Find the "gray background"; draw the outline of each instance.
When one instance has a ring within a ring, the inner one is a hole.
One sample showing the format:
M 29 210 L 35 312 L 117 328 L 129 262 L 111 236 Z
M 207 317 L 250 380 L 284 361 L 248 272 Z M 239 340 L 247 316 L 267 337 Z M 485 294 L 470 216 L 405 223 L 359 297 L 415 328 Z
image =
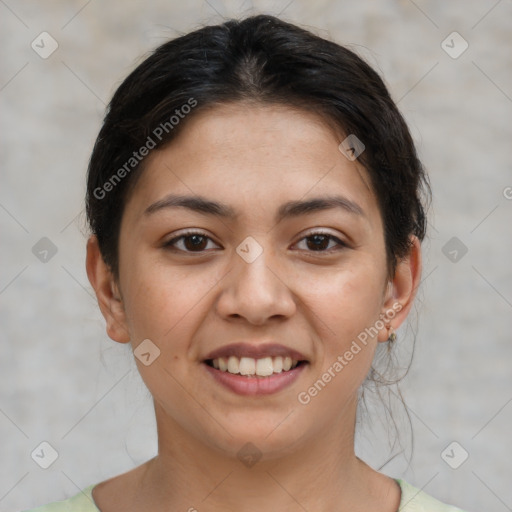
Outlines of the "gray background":
M 425 270 L 417 318 L 399 332 L 400 343 L 411 345 L 414 330 L 418 330 L 413 366 L 402 386 L 414 431 L 414 449 L 384 465 L 390 456 L 377 414 L 365 419 L 358 441 L 358 453 L 374 466 L 395 477 L 402 477 L 440 499 L 472 511 L 512 511 L 512 439 L 512 345 L 510 341 L 512 303 L 511 234 L 512 4 L 511 0 L 451 1 L 430 0 L 332 1 L 199 1 L 30 1 L 0 0 L 2 74 L 0 81 L 2 117 L 0 215 L 2 237 L 0 279 L 1 320 L 0 397 L 0 511 L 11 511 L 65 498 L 86 486 L 127 470 L 155 455 L 156 445 L 150 397 L 136 371 L 129 348 L 109 341 L 84 269 L 86 227 L 82 216 L 86 164 L 107 102 L 116 87 L 145 52 L 180 33 L 233 16 L 257 12 L 275 13 L 356 50 L 381 72 L 408 121 L 432 181 L 434 201 L 430 219 L 430 238 L 425 244 Z M 59 458 L 45 471 L 35 463 L 30 454 L 44 440 L 57 450 Z M 46 30 L 60 46 L 44 60 L 30 46 Z M 49 238 L 58 252 L 43 263 L 31 248 L 43 237 Z M 466 450 L 470 457 L 455 470 L 440 455 L 453 440 L 458 443 L 447 459 L 455 466 Z M 443 49 L 442 41 L 456 30 L 470 45 L 457 59 L 447 54 L 462 49 L 460 40 L 449 38 Z M 404 425 L 401 440 L 407 446 L 410 438 Z M 445 245 L 454 236 L 456 245 Z

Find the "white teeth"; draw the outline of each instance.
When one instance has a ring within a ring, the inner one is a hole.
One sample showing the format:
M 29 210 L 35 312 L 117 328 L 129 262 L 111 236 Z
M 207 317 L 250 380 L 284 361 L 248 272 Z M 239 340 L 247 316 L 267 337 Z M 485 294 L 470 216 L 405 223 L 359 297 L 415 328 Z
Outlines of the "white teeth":
M 239 374 L 239 360 L 238 358 L 234 356 L 230 356 L 228 360 L 228 372 L 235 374 Z
M 279 356 L 273 357 L 266 357 L 258 359 L 247 357 L 239 358 L 235 356 L 231 356 L 228 358 L 217 358 L 212 361 L 212 366 L 220 371 L 249 376 L 257 376 L 264 377 L 279 373 L 283 371 L 288 371 L 298 365 L 298 360 L 293 360 L 290 356 L 284 357 Z
M 283 369 L 283 358 L 280 356 L 273 358 L 273 372 L 276 373 L 281 373 Z
M 254 359 L 246 357 L 242 357 L 240 360 L 239 367 L 239 373 L 242 375 L 254 375 L 256 371 L 255 369 L 256 365 L 256 363 Z
M 271 357 L 265 357 L 267 358 L 258 359 L 256 362 L 256 369 L 255 371 L 257 375 L 262 376 L 268 376 L 273 374 L 273 362 Z

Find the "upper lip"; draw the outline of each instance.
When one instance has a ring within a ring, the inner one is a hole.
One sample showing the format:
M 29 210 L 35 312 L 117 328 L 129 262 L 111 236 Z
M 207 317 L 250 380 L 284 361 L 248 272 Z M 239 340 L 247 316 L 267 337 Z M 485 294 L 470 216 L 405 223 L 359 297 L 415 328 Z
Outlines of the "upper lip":
M 207 355 L 205 360 L 213 360 L 221 357 L 226 358 L 230 356 L 235 356 L 239 358 L 246 357 L 257 359 L 268 357 L 275 357 L 279 356 L 286 357 L 291 357 L 293 360 L 302 361 L 306 360 L 305 356 L 296 350 L 280 344 L 270 343 L 253 344 L 245 343 L 233 343 L 214 350 Z

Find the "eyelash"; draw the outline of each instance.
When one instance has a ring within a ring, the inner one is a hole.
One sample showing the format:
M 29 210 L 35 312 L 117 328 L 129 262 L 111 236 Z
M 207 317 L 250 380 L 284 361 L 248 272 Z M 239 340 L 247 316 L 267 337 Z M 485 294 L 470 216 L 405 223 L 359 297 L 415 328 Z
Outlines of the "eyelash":
M 189 250 L 176 248 L 174 244 L 191 236 L 200 236 L 212 240 L 206 233 L 199 231 L 188 231 L 170 240 L 164 244 L 164 248 L 189 254 L 202 254 L 207 251 L 203 250 L 199 251 L 191 251 Z M 303 237 L 296 243 L 298 243 L 318 235 L 328 237 L 331 241 L 335 241 L 338 246 L 336 249 L 331 248 L 329 249 L 316 251 L 312 250 L 306 251 L 315 254 L 329 254 L 335 251 L 338 251 L 348 247 L 348 245 L 334 235 L 324 231 L 314 231 Z

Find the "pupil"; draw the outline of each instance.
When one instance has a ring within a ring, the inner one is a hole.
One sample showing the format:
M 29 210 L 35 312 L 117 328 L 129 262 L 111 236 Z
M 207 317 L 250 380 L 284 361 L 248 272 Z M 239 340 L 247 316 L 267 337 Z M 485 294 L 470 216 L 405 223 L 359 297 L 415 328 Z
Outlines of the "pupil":
M 314 235 L 310 237 L 309 238 L 309 242 L 312 242 L 312 245 L 308 247 L 313 250 L 317 250 L 324 249 L 327 247 L 328 243 L 328 236 L 324 235 Z
M 186 245 L 188 246 L 187 249 L 202 249 L 205 244 L 205 237 L 201 235 L 191 235 L 186 238 Z

